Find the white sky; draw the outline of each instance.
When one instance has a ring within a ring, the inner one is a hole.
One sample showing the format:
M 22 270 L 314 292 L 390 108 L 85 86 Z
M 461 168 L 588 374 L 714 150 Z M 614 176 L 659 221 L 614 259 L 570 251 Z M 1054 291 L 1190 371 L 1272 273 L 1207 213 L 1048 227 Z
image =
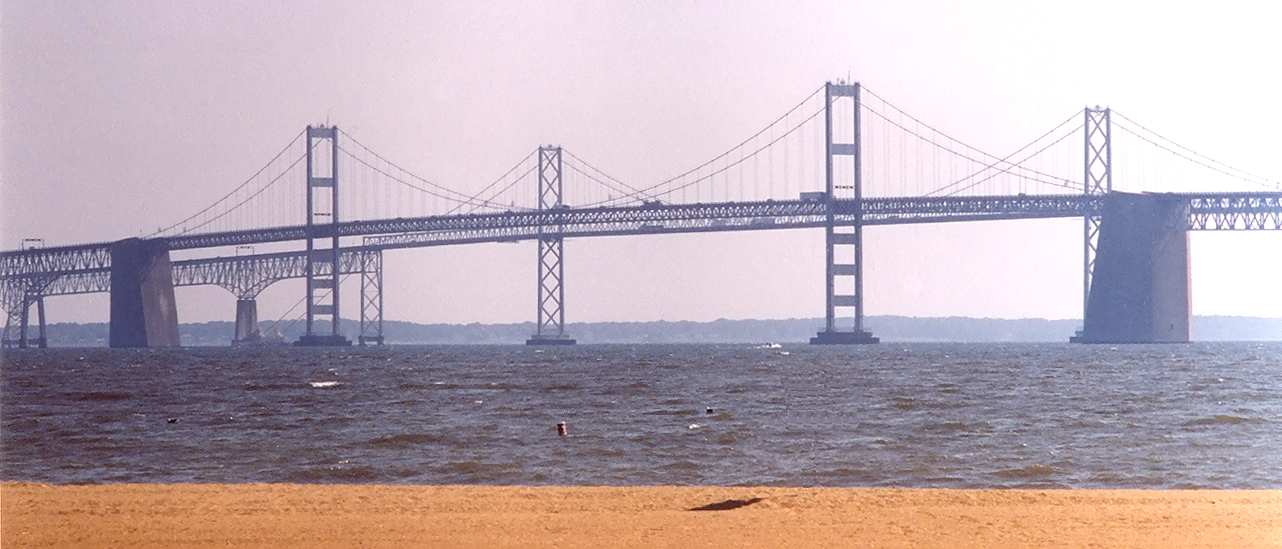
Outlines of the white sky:
M 537 3 L 421 2 L 74 2 L 6 0 L 0 9 L 0 135 L 4 143 L 0 160 L 0 245 L 9 250 L 31 236 L 53 245 L 136 237 L 211 203 L 254 173 L 306 125 L 329 121 L 413 172 L 465 191 L 479 189 L 543 142 L 560 144 L 612 174 L 635 182 L 656 182 L 712 158 L 773 120 L 825 81 L 849 77 L 955 137 L 995 154 L 1009 152 L 1088 104 L 1108 105 L 1193 150 L 1276 181 L 1282 178 L 1282 110 L 1277 29 L 1282 9 L 1266 2 L 1168 3 L 1146 2 L 553 2 Z M 823 236 L 819 230 L 577 240 L 565 243 L 568 321 L 695 320 L 823 316 Z M 869 228 L 865 233 L 867 313 L 940 316 L 1080 318 L 1082 225 L 1080 219 Z M 534 243 L 394 251 L 387 254 L 386 318 L 422 322 L 514 322 L 534 320 Z M 1282 233 L 1193 234 L 1193 312 L 1282 317 Z M 180 321 L 232 320 L 235 299 L 221 288 L 178 289 Z M 96 296 L 49 299 L 50 321 L 104 321 L 108 299 Z M 284 281 L 260 296 L 260 319 L 279 319 L 302 295 L 301 283 Z M 344 318 L 357 315 L 354 279 L 344 294 Z

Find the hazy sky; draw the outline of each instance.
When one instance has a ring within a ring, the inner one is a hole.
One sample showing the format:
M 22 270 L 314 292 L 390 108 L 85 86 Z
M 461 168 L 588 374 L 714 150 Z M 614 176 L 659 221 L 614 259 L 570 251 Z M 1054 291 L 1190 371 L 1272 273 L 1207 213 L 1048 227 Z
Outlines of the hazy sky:
M 5 0 L 0 15 L 0 135 L 3 141 L 0 169 L 1 245 L 10 250 L 30 236 L 54 245 L 134 237 L 195 212 L 249 177 L 307 125 L 329 121 L 413 172 L 464 191 L 476 191 L 542 143 L 558 143 L 614 175 L 638 182 L 660 181 L 711 158 L 758 130 L 828 80 L 850 77 L 953 136 L 993 153 L 1010 152 L 1086 105 L 1106 105 L 1198 152 L 1272 179 L 1282 179 L 1282 102 L 1277 100 L 1282 52 L 1276 29 L 1282 10 L 1269 2 L 736 2 L 335 2 L 235 1 L 77 2 Z M 823 314 L 823 238 L 820 230 L 575 240 L 565 243 L 568 321 L 817 317 Z M 1081 310 L 1081 219 L 872 228 L 866 231 L 867 313 L 945 316 L 1080 318 Z M 514 322 L 534 320 L 535 246 L 524 243 L 395 251 L 387 254 L 386 318 L 424 322 Z M 1192 238 L 1194 313 L 1282 316 L 1282 233 L 1195 233 Z M 221 288 L 178 289 L 180 321 L 232 320 L 235 299 Z M 107 318 L 106 296 L 49 299 L 50 321 L 101 321 Z M 285 281 L 260 296 L 260 319 L 278 319 L 302 297 L 302 283 Z M 356 299 L 345 291 L 344 318 L 354 318 Z

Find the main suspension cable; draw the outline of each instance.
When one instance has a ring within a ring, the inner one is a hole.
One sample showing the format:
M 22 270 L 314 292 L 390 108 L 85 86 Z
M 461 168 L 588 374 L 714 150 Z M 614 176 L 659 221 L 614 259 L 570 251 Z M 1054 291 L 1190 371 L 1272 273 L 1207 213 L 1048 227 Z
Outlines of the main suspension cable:
M 1011 158 L 1016 156 L 1050 136 L 1075 119 L 1078 115 L 1074 114 L 1053 128 L 1004 157 L 997 157 L 960 142 L 958 143 L 993 159 L 992 161 L 980 160 L 964 155 L 957 155 L 962 158 L 975 162 L 988 162 L 983 168 L 945 186 L 930 192 L 927 196 L 936 195 L 956 186 L 962 185 L 967 181 L 980 176 L 983 172 L 994 169 L 999 170 L 997 174 L 984 178 L 981 182 L 986 181 L 1002 173 L 1006 173 L 1017 167 L 1047 178 L 1041 179 L 1021 174 L 1019 176 L 1041 183 L 1076 190 L 1075 182 L 1049 174 L 1045 174 L 1027 167 L 1022 167 L 1022 162 L 1030 159 L 1076 133 L 1077 128 L 1034 152 L 1018 162 L 1011 162 Z M 962 190 L 973 188 L 975 184 L 965 186 Z M 961 191 L 953 191 L 949 196 Z M 1005 164 L 1002 169 L 997 166 Z
M 1043 147 L 1017 163 L 1006 163 L 1010 166 L 1000 169 L 999 171 L 959 189 L 957 189 L 943 196 L 954 196 L 959 193 L 979 185 L 1004 173 L 1008 173 L 1010 169 L 1017 167 L 1023 162 L 1036 156 L 1042 152 L 1070 137 L 1076 134 L 1076 131 L 1068 133 Z M 1068 189 L 1073 190 L 1080 190 L 1073 182 L 1066 180 L 1062 183 L 1055 181 L 1046 181 L 1034 180 L 1041 183 Z M 968 177 L 973 177 L 985 170 L 992 168 L 996 164 L 993 164 Z
M 706 177 L 697 179 L 692 183 L 664 191 L 655 192 L 655 190 L 679 180 L 708 166 L 728 156 L 733 152 L 743 147 L 784 120 L 808 102 L 826 88 L 820 87 L 796 105 L 761 130 L 719 155 L 681 174 L 640 190 L 636 193 L 623 198 L 636 199 L 638 194 L 648 194 L 649 196 L 668 195 L 675 191 L 683 189 L 695 183 L 705 180 Z M 823 111 L 821 109 L 816 115 L 812 115 L 787 132 L 785 136 L 791 133 Z M 730 167 L 729 165 L 714 173 L 718 174 L 723 172 Z M 772 145 L 780 139 L 775 139 L 766 146 Z M 753 154 L 763 149 L 759 148 Z
M 1110 111 L 1126 122 L 1131 124 L 1172 146 L 1168 147 L 1129 128 L 1124 124 L 1119 124 L 1118 128 L 1165 151 L 1206 168 L 1239 180 L 1268 188 L 1282 190 L 1282 181 L 1273 181 L 1268 179 L 1237 168 L 1209 157 L 1173 141 L 1127 117 L 1116 110 Z M 1187 155 L 1179 151 L 1186 151 Z
M 164 228 L 160 229 L 148 236 L 153 237 L 184 225 L 188 222 L 201 216 L 224 202 L 255 180 L 260 175 L 270 167 L 295 145 L 304 134 L 305 130 L 297 135 L 277 154 L 253 175 L 226 195 L 204 209 L 183 220 Z M 278 176 L 270 181 L 267 186 L 271 186 L 298 163 L 304 157 L 300 157 L 300 159 L 296 160 Z M 224 216 L 228 213 L 226 212 L 211 220 L 192 228 L 194 229 L 207 225 L 213 221 Z M 234 209 L 245 203 L 243 201 L 232 209 Z M 188 228 L 184 229 L 183 233 L 189 232 Z

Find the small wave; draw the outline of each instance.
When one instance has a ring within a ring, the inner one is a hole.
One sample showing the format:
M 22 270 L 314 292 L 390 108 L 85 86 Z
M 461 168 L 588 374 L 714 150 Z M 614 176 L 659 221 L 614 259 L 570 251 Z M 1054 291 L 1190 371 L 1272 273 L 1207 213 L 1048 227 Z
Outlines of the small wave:
M 66 483 L 67 485 L 78 486 L 89 486 L 98 485 L 101 483 L 97 480 L 92 478 L 77 478 Z M 80 358 L 83 360 L 83 357 Z
M 705 468 L 707 465 L 685 460 L 681 460 L 667 464 L 660 468 L 664 470 L 674 471 L 697 471 Z
M 600 392 L 604 395 L 622 395 L 633 396 L 645 393 L 651 390 L 651 386 L 643 382 L 638 381 L 630 383 L 614 386 L 609 386 Z
M 627 457 L 629 454 L 628 450 L 620 447 L 600 447 L 592 446 L 583 450 L 583 454 L 590 456 L 611 457 L 616 458 Z
M 473 474 L 481 472 L 486 467 L 482 464 L 475 461 L 463 461 L 461 462 L 450 462 L 436 468 L 437 471 L 443 473 L 458 473 Z
M 726 432 L 717 436 L 716 441 L 718 444 L 727 445 L 731 445 L 741 441 L 757 438 L 755 434 L 750 432 Z
M 339 381 L 312 381 L 308 384 L 314 388 L 329 388 L 338 386 L 343 383 Z
M 407 433 L 376 438 L 369 441 L 367 444 L 378 447 L 404 449 L 422 445 L 437 443 L 443 440 L 442 436 L 429 434 L 415 433 Z
M 983 430 L 983 424 L 968 424 L 964 422 L 956 421 L 936 423 L 923 426 L 918 429 L 919 432 L 931 434 L 948 434 L 974 432 Z
M 897 409 L 906 410 L 916 408 L 918 407 L 918 402 L 915 397 L 897 396 L 893 398 L 892 406 Z
M 273 383 L 265 383 L 263 384 L 248 382 L 243 385 L 243 389 L 247 391 L 276 390 L 296 387 L 296 385 L 292 385 Z
M 1224 425 L 1235 425 L 1247 423 L 1255 423 L 1261 420 L 1237 416 L 1221 414 L 1218 414 L 1208 418 L 1201 418 L 1189 421 L 1183 424 L 1185 426 L 1201 426 Z
M 697 415 L 699 411 L 690 409 L 660 409 L 658 410 L 650 410 L 641 413 L 644 415 L 669 416 L 678 416 Z
M 1001 470 L 996 472 L 995 476 L 1008 479 L 1024 479 L 1045 477 L 1053 475 L 1059 472 L 1054 467 L 1038 464 L 1034 464 L 1022 468 Z
M 468 460 L 464 461 L 450 462 L 434 467 L 433 471 L 437 474 L 448 477 L 465 478 L 472 482 L 485 481 L 492 482 L 511 471 L 520 465 L 512 463 L 497 463 Z
M 1166 473 L 1169 479 L 1160 475 L 1131 473 L 1109 470 L 1092 472 L 1089 479 L 1092 484 L 1111 488 L 1177 488 L 1178 485 L 1171 484 L 1169 480 L 1182 476 L 1179 472 Z M 1207 488 L 1207 486 L 1185 486 L 1195 488 Z
M 289 475 L 288 480 L 292 482 L 339 482 L 344 483 L 353 482 L 358 483 L 384 479 L 383 475 L 374 467 L 363 465 L 333 465 L 305 469 Z
M 579 389 L 581 385 L 572 382 L 572 383 L 559 384 L 541 387 L 539 391 L 543 393 L 561 391 L 573 391 Z
M 114 401 L 125 400 L 131 398 L 130 394 L 122 392 L 98 391 L 71 391 L 66 394 L 73 400 L 85 402 L 92 401 Z
M 817 479 L 823 479 L 819 484 L 852 486 L 865 486 L 874 484 L 883 478 L 882 474 L 875 470 L 850 467 L 838 467 L 830 470 L 823 470 L 813 473 Z

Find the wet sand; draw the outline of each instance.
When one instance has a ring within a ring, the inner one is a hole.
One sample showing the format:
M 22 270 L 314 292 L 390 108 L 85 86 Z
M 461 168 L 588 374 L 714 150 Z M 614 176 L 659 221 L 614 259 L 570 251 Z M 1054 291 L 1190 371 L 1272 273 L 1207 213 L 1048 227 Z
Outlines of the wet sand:
M 0 542 L 5 548 L 28 547 L 703 547 L 1282 547 L 1282 491 L 1000 491 L 734 487 L 549 487 L 121 484 L 84 487 L 7 482 L 0 486 Z

